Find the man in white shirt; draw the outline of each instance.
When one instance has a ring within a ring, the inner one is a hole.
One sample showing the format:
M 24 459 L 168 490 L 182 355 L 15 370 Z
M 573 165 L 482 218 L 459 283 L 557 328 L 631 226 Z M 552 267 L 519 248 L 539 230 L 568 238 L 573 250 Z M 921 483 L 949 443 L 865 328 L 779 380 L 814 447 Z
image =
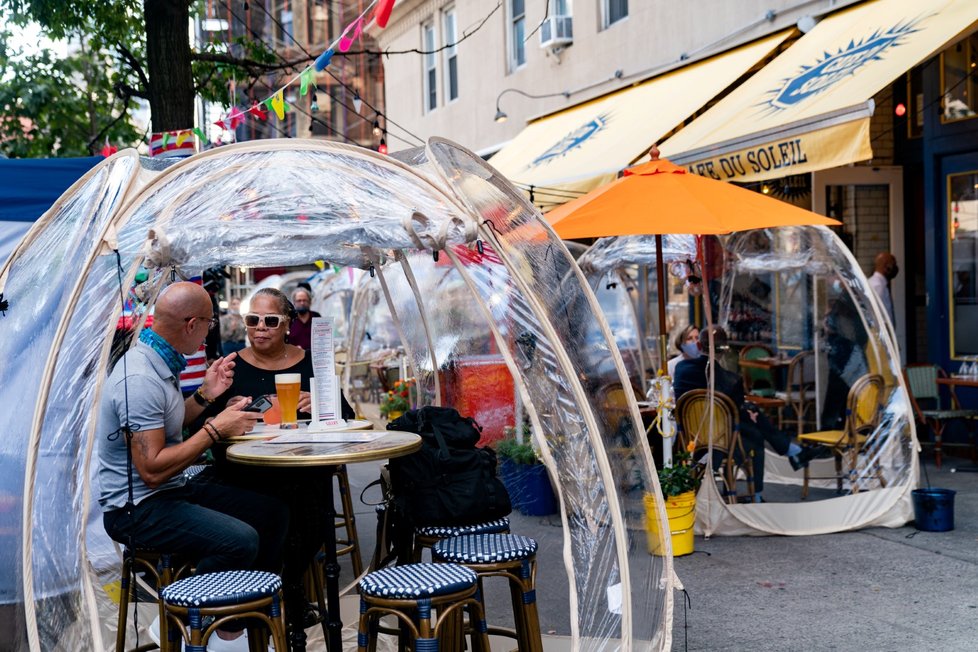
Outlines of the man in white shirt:
M 894 254 L 887 252 L 880 252 L 874 260 L 874 272 L 869 279 L 869 284 L 881 301 L 891 322 L 895 326 L 895 314 L 889 285 L 891 280 L 897 276 L 899 270 Z

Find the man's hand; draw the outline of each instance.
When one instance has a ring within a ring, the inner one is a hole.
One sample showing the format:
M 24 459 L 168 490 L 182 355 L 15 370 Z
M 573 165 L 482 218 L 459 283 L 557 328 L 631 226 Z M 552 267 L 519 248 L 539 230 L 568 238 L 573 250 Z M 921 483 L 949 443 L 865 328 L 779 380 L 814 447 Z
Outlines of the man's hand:
M 211 422 L 223 438 L 240 436 L 252 430 L 258 420 L 262 419 L 262 415 L 255 412 L 246 412 L 242 410 L 251 403 L 251 397 L 238 397 L 237 399 L 229 403 L 226 409 L 216 416 Z
M 203 382 L 200 389 L 201 393 L 209 400 L 213 400 L 225 392 L 230 386 L 232 382 L 234 374 L 235 360 L 237 356 L 237 352 L 232 352 L 229 356 L 219 358 L 207 368 Z

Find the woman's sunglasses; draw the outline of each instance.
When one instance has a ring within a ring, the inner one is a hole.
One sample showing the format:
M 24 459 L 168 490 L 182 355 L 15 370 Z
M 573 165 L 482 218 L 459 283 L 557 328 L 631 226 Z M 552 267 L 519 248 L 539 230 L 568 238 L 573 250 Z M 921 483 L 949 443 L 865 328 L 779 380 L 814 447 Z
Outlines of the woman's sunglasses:
M 259 322 L 263 322 L 266 328 L 275 329 L 281 325 L 285 318 L 285 316 L 277 314 L 271 314 L 259 315 L 255 313 L 249 313 L 244 316 L 244 322 L 247 327 L 252 328 L 259 326 Z

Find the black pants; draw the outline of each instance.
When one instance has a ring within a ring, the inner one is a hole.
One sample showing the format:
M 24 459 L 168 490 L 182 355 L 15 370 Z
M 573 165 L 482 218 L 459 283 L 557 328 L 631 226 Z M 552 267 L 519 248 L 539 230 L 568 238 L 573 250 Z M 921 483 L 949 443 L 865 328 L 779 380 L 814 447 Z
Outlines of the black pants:
M 193 478 L 183 487 L 160 492 L 147 498 L 134 507 L 133 518 L 129 519 L 124 509 L 113 510 L 103 515 L 104 526 L 109 536 L 120 543 L 129 544 L 131 534 L 136 546 L 177 554 L 196 561 L 197 573 L 254 569 L 280 573 L 289 521 L 288 508 L 279 500 L 265 495 Z

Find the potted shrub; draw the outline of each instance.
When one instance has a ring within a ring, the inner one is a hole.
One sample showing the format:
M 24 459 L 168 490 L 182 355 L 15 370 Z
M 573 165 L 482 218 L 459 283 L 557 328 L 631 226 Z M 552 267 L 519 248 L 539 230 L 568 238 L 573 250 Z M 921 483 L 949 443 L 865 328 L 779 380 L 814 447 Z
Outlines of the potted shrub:
M 692 553 L 694 549 L 693 529 L 695 520 L 696 494 L 702 474 L 702 469 L 692 464 L 690 451 L 678 451 L 673 457 L 672 465 L 658 470 L 658 476 L 668 519 L 674 557 Z M 653 495 L 646 495 L 647 539 L 650 554 L 665 555 L 665 548 L 662 544 L 655 512 L 655 501 Z
M 545 465 L 541 461 L 529 440 L 520 441 L 515 438 L 515 429 L 510 427 L 504 430 L 508 438 L 499 442 L 496 449 L 497 455 L 500 459 L 500 476 L 509 493 L 512 505 L 525 515 L 536 516 L 548 515 L 557 512 L 557 503 Z M 528 437 L 528 427 L 524 425 L 524 437 Z
M 411 408 L 411 390 L 416 381 L 412 378 L 395 381 L 392 390 L 383 395 L 379 408 L 381 416 L 389 420 L 395 419 L 402 415 Z

